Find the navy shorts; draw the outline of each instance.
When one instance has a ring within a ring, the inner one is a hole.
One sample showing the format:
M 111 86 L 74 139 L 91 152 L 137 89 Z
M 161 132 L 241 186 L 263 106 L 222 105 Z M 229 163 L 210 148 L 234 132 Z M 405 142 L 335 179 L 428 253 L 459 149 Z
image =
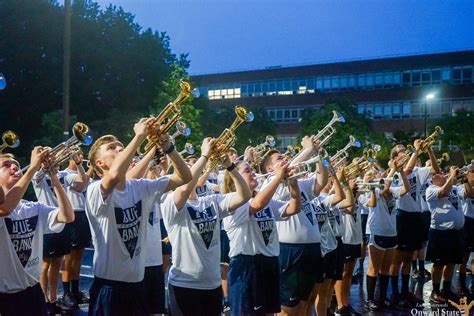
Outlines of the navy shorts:
M 42 290 L 39 284 L 37 284 L 15 293 L 0 293 L 0 315 L 5 316 L 25 316 L 34 315 L 45 316 L 47 315 L 46 304 Z
M 169 294 L 169 313 L 173 316 L 192 316 L 197 315 L 216 316 L 220 316 L 222 312 L 222 286 L 215 289 L 207 290 L 196 289 L 179 287 L 168 284 Z
M 62 232 L 58 233 L 46 234 L 44 235 L 43 248 L 43 258 L 54 258 L 61 257 L 70 253 L 71 251 L 71 246 L 70 231 L 69 227 L 65 227 Z
M 364 244 L 368 244 L 369 242 L 369 234 L 367 234 L 367 229 L 368 214 L 361 214 L 361 219 L 362 233 L 362 237 L 363 237 L 362 241 Z
M 345 260 L 344 259 L 344 245 L 340 237 L 336 237 L 338 243 L 337 248 L 330 252 L 326 253 L 322 259 L 323 269 L 323 278 L 326 279 L 338 280 L 342 280 L 343 269 Z
M 421 213 L 422 215 L 422 237 L 421 235 L 422 242 L 427 242 L 429 238 L 429 233 L 431 221 L 431 212 L 429 211 L 425 211 Z
M 429 240 L 427 250 L 426 259 L 436 264 L 446 265 L 447 264 L 461 264 L 465 250 L 462 230 L 444 230 L 430 229 L 429 236 Z
M 279 259 L 280 267 L 281 289 L 280 288 L 281 305 L 289 307 L 294 307 L 298 305 L 300 300 L 307 301 L 315 284 L 323 282 L 322 273 L 323 275 L 321 251 L 319 243 L 307 244 L 296 244 L 280 243 L 280 254 Z
M 164 242 L 162 241 L 162 255 L 171 255 L 172 251 L 172 247 L 170 242 Z M 160 223 L 161 237 L 162 240 L 168 237 L 168 233 L 167 232 L 164 224 L 163 219 L 160 219 Z
M 230 262 L 229 254 L 230 250 L 230 242 L 226 232 L 224 231 L 226 230 L 221 229 L 220 232 L 220 240 L 221 254 L 221 258 L 220 262 L 223 263 L 229 264 Z
M 145 275 L 143 280 L 145 291 L 145 307 L 148 314 L 165 314 L 167 313 L 165 305 L 165 288 L 163 266 L 159 265 L 157 266 L 151 266 L 145 268 Z
M 238 255 L 230 259 L 230 267 L 228 275 L 229 300 L 231 307 L 231 315 L 239 316 L 240 315 L 250 315 L 272 313 L 280 313 L 280 280 L 279 261 L 278 257 L 267 257 L 259 254 L 254 256 L 244 255 Z
M 396 223 L 398 242 L 398 249 L 405 251 L 412 251 L 420 249 L 422 244 L 422 235 L 423 231 L 421 226 L 422 226 L 423 217 L 421 212 L 408 212 L 397 208 Z
M 67 230 L 68 228 L 71 244 L 72 249 L 82 249 L 91 246 L 91 233 L 89 223 L 85 211 L 75 211 L 75 221 L 71 223 L 66 224 Z
M 344 249 L 344 262 L 349 262 L 361 257 L 361 244 L 355 245 L 349 244 L 345 244 L 343 245 Z
M 91 316 L 124 316 L 128 315 L 139 316 L 143 316 L 147 315 L 143 298 L 145 296 L 143 282 L 132 283 L 108 280 L 95 277 L 89 293 L 90 297 L 89 310 L 88 315 Z
M 469 252 L 474 252 L 474 219 L 469 217 L 465 216 L 465 220 L 463 230 L 463 238 L 464 236 L 466 250 Z
M 370 235 L 369 245 L 375 246 L 377 248 L 381 250 L 384 250 L 393 249 L 397 248 L 397 236 L 388 236 Z

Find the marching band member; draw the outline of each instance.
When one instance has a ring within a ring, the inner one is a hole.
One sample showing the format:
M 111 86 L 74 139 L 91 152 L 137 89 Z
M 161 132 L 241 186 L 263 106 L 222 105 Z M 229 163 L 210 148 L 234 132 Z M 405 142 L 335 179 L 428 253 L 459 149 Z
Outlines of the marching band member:
M 198 199 L 195 189 L 198 180 L 215 144 L 215 140 L 205 138 L 201 147 L 201 156 L 192 167 L 193 180 L 187 184 L 177 189 L 167 197 L 161 206 L 163 218 L 173 250 L 173 262 L 169 274 L 169 310 L 171 315 L 220 315 L 222 310 L 222 294 L 219 262 L 220 252 L 220 231 L 219 219 L 228 216 L 249 199 L 251 194 L 244 180 L 235 168 L 235 164 L 231 163 L 229 157 L 225 156 L 223 167 L 228 171 L 236 186 L 236 192 L 227 194 L 212 194 Z
M 60 232 L 64 227 L 64 223 L 71 223 L 74 219 L 74 211 L 60 182 L 54 173 L 49 176 L 57 198 L 57 206 L 53 207 L 37 202 L 30 202 L 22 199 L 35 173 L 40 169 L 42 162 L 48 155 L 48 151 L 36 146 L 32 151 L 30 167 L 22 177 L 18 172 L 20 168 L 19 163 L 9 155 L 0 155 L 0 185 L 6 194 L 5 201 L 0 204 L 0 232 L 2 236 L 0 243 L 0 253 L 2 253 L 2 268 L 0 268 L 0 315 L 47 315 L 47 310 L 45 298 L 38 282 L 38 278 L 40 274 L 43 250 L 43 233 L 48 232 Z
M 448 175 L 441 172 L 435 174 L 432 179 L 432 183 L 426 191 L 426 198 L 432 215 L 427 253 L 427 259 L 434 263 L 431 270 L 433 289 L 429 300 L 434 303 L 446 303 L 448 299 L 456 301 L 457 297 L 451 290 L 451 281 L 455 264 L 461 264 L 464 252 L 464 244 L 462 236 L 462 230 L 464 223 L 464 215 L 462 211 L 457 209 L 457 195 L 452 192 L 454 182 L 455 184 L 458 167 L 451 167 Z M 441 280 L 443 280 L 443 289 L 440 291 Z
M 256 190 L 258 183 L 255 178 L 255 172 L 247 162 L 237 162 L 237 168 L 251 190 L 254 194 L 254 198 L 236 210 L 233 215 L 225 218 L 223 222 L 230 240 L 230 253 L 229 286 L 231 310 L 231 314 L 236 316 L 243 315 L 273 315 L 280 312 L 280 283 L 279 256 L 280 248 L 278 240 L 278 233 L 275 222 L 285 220 L 289 217 L 301 211 L 301 197 L 296 178 L 289 180 L 290 198 L 289 202 L 276 200 L 272 198 L 279 185 L 287 176 L 291 176 L 292 172 L 288 173 L 288 165 L 282 161 L 275 166 L 275 176 L 269 184 L 257 194 Z M 224 181 L 226 193 L 235 191 L 233 182 L 227 175 Z
M 89 219 L 95 251 L 93 260 L 94 280 L 90 290 L 90 296 L 89 315 L 147 315 L 146 307 L 143 301 L 143 283 L 146 259 L 146 224 L 154 202 L 160 199 L 163 193 L 173 190 L 191 180 L 191 174 L 186 165 L 171 143 L 168 134 L 159 134 L 160 146 L 164 154 L 169 156 L 174 166 L 174 173 L 169 177 L 163 177 L 156 180 L 141 179 L 137 180 L 126 180 L 126 174 L 134 154 L 149 132 L 159 133 L 154 125 L 155 119 L 149 118 L 140 120 L 133 128 L 135 135 L 129 144 L 125 147 L 112 135 L 103 136 L 96 140 L 89 151 L 89 160 L 95 171 L 101 179 L 91 184 L 87 191 L 86 213 Z
M 306 306 L 312 307 L 313 303 L 307 302 L 316 283 L 322 283 L 322 261 L 320 244 L 321 238 L 314 215 L 313 207 L 310 201 L 320 194 L 327 182 L 327 170 L 320 161 L 317 165 L 316 175 L 306 179 L 297 180 L 301 192 L 302 206 L 301 212 L 285 221 L 276 222 L 280 246 L 280 253 L 279 257 L 280 265 L 281 291 L 281 315 L 298 315 L 302 314 L 300 309 Z M 274 172 L 277 164 L 286 158 L 277 150 L 270 150 L 263 159 L 260 168 L 265 173 Z M 302 141 L 303 153 L 309 156 L 318 152 L 319 148 L 314 137 L 305 136 Z M 289 191 L 286 186 L 280 184 L 273 198 L 281 200 L 288 200 Z M 271 176 L 262 187 L 263 190 L 271 180 Z

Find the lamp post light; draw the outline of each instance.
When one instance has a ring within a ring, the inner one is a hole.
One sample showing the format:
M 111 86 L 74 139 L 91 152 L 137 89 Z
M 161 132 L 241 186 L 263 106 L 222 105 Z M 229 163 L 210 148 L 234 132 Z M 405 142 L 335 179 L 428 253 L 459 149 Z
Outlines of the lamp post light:
M 427 135 L 427 112 L 428 102 L 434 99 L 435 96 L 434 93 L 430 93 L 425 96 L 425 100 L 424 117 L 424 136 L 426 139 Z

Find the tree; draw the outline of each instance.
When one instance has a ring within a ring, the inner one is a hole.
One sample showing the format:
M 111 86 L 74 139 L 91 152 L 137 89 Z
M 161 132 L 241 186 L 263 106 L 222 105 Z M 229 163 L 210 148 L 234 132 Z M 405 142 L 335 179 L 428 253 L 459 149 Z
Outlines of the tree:
M 473 153 L 474 147 L 474 138 L 472 135 L 472 131 L 474 124 L 474 112 L 463 109 L 457 111 L 452 115 L 447 115 L 436 121 L 434 125 L 439 125 L 445 133 L 438 138 L 442 144 L 441 150 L 450 152 L 455 151 L 462 151 L 466 157 L 466 161 L 470 161 L 474 157 Z

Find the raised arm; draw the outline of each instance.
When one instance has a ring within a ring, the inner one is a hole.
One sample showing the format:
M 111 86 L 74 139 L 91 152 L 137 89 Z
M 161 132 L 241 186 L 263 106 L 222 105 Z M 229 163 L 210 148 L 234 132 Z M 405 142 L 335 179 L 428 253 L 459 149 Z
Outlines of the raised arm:
M 143 178 L 148 168 L 150 161 L 155 157 L 156 151 L 157 150 L 155 146 L 134 166 L 134 167 L 127 171 L 126 175 L 126 179 L 139 179 Z
M 346 183 L 341 183 L 342 188 L 345 196 L 344 200 L 340 202 L 339 206 L 341 209 L 345 209 L 345 213 L 351 214 L 354 212 L 355 208 L 355 203 L 354 196 L 352 191 L 351 186 Z M 342 169 L 342 173 L 343 171 L 345 169 Z
M 69 223 L 74 221 L 75 217 L 74 210 L 63 188 L 56 175 L 51 173 L 50 178 L 57 198 L 59 211 L 57 215 L 57 221 L 61 223 Z
M 345 197 L 345 195 L 341 185 L 338 178 L 342 176 L 342 168 L 339 168 L 338 171 L 338 176 L 337 176 L 334 174 L 330 176 L 333 178 L 333 186 L 334 194 L 333 198 L 332 203 L 333 206 L 337 204 L 342 201 Z
M 168 155 L 174 168 L 166 189 L 165 188 L 165 192 L 171 191 L 185 184 L 190 182 L 193 178 L 190 170 L 186 163 L 181 156 L 175 149 L 174 145 L 170 141 L 169 134 L 164 134 L 166 135 L 162 135 L 162 148 L 164 153 Z
M 314 195 L 318 197 L 320 193 L 327 184 L 328 182 L 328 169 L 324 166 L 322 162 L 318 162 L 316 165 L 316 180 L 314 186 Z
M 296 163 L 305 161 L 309 159 L 313 156 L 318 153 L 319 147 L 319 141 L 317 141 L 314 135 L 312 136 L 304 136 L 301 143 L 303 149 L 302 150 L 290 163 L 290 167 L 296 164 Z
M 389 198 L 390 200 L 390 189 L 392 182 L 393 181 L 388 180 L 384 182 L 384 187 L 380 194 L 388 200 Z M 388 164 L 389 164 L 390 169 L 388 174 L 387 177 L 392 179 L 397 169 L 397 166 L 395 160 L 390 160 Z M 403 171 L 400 173 L 404 173 Z M 400 192 L 400 196 L 402 195 Z
M 81 153 L 76 153 L 72 158 L 72 159 L 76 165 L 77 169 L 77 175 L 71 189 L 77 192 L 83 192 L 87 187 L 89 183 L 90 179 L 89 177 L 82 166 L 82 162 Z
M 428 148 L 428 152 L 429 158 L 431 162 L 431 174 L 436 174 L 440 172 L 440 168 L 438 164 L 437 159 L 431 146 Z
M 467 181 L 464 185 L 465 191 L 464 196 L 465 194 L 465 198 L 474 198 L 474 171 L 470 171 L 467 175 Z
M 458 167 L 452 166 L 450 169 L 450 174 L 447 180 L 443 186 L 438 190 L 438 198 L 440 198 L 447 197 L 452 188 L 453 185 L 456 180 L 456 176 L 458 171 Z
M 416 163 L 419 153 L 420 148 L 422 144 L 422 140 L 420 139 L 416 139 L 414 143 L 415 152 L 412 154 L 407 164 L 404 169 L 404 171 L 406 174 L 410 174 L 413 170 L 416 164 Z
M 233 181 L 236 188 L 236 192 L 227 193 L 232 195 L 231 201 L 229 204 L 229 211 L 233 211 L 242 205 L 246 202 L 251 198 L 251 192 L 246 182 L 243 178 L 230 160 L 229 156 L 226 156 L 223 162 L 223 167 L 228 170 L 230 176 Z
M 298 183 L 296 179 L 290 179 L 288 185 L 290 193 L 290 200 L 288 206 L 283 214 L 283 217 L 286 217 L 294 215 L 300 212 L 302 207 L 301 194 L 300 189 Z
M 371 208 L 376 207 L 377 203 L 376 195 L 375 192 L 375 188 L 372 188 L 370 192 L 370 198 L 367 204 L 367 207 Z

